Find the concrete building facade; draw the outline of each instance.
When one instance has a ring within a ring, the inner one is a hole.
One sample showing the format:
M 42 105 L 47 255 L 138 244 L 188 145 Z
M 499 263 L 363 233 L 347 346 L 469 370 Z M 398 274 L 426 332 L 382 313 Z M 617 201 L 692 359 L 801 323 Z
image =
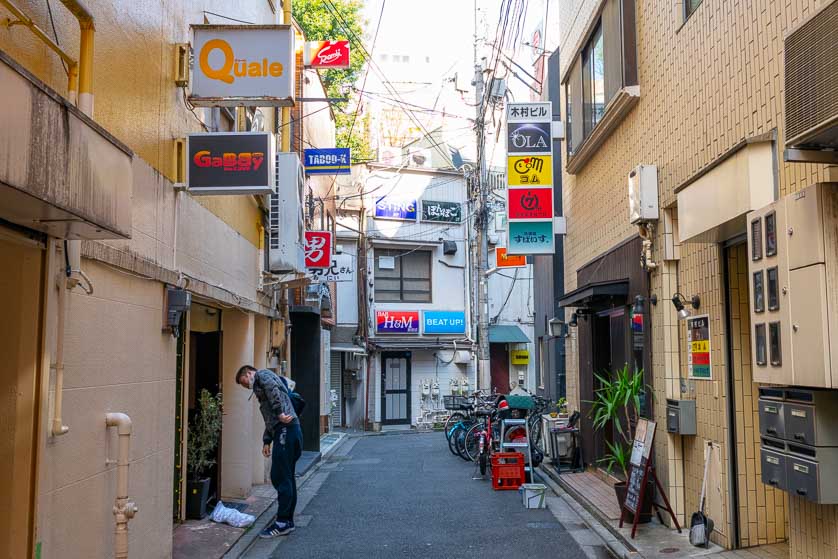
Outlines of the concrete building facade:
M 81 48 L 78 14 L 55 2 L 50 15 L 46 4 L 26 1 L 0 7 L 0 17 L 30 22 L 77 60 L 91 47 L 93 64 L 81 69 L 93 76 L 93 89 L 70 90 L 62 60 L 23 25 L 7 26 L 0 35 L 0 78 L 4 108 L 0 110 L 0 191 L 0 265 L 4 273 L 4 322 L 2 383 L 5 402 L 0 413 L 3 445 L 0 472 L 0 557 L 110 558 L 115 545 L 113 509 L 117 490 L 117 430 L 106 427 L 106 413 L 123 412 L 132 418 L 128 496 L 139 510 L 129 524 L 131 557 L 171 557 L 173 523 L 184 518 L 188 428 L 200 388 L 223 394 L 224 414 L 217 468 L 211 473 L 215 497 L 246 498 L 254 484 L 266 483 L 264 458 L 260 455 L 262 422 L 254 402 L 235 384 L 234 373 L 244 363 L 279 368 L 287 358 L 288 305 L 306 285 L 301 277 L 277 290 L 263 273 L 265 266 L 266 198 L 258 196 L 194 196 L 174 186 L 181 181 L 176 144 L 190 132 L 234 130 L 235 110 L 192 107 L 187 90 L 176 85 L 178 46 L 191 42 L 190 24 L 230 22 L 225 17 L 267 24 L 278 24 L 283 16 L 271 2 L 215 3 L 183 2 L 168 6 L 93 0 L 84 3 L 94 23 L 82 26 L 81 35 L 96 41 Z M 326 110 L 295 128 L 295 147 L 334 145 L 334 121 Z M 166 326 L 167 288 L 189 290 L 193 303 L 176 332 Z M 263 107 L 247 114 L 248 128 L 277 133 L 278 110 Z M 325 97 L 317 72 L 303 71 L 299 63 L 296 96 Z M 81 265 L 74 265 L 72 289 L 63 292 L 64 272 L 78 246 Z M 312 212 L 312 222 L 332 223 L 333 203 Z M 324 196 L 330 181 L 323 179 L 306 184 L 312 195 Z M 27 218 L 30 207 L 47 208 L 57 220 Z M 66 324 L 58 308 L 67 297 Z
M 564 257 L 566 294 L 562 304 L 580 315 L 567 346 L 567 395 L 571 408 L 584 410 L 597 385 L 591 374 L 628 364 L 643 369 L 652 393 L 642 412 L 657 421 L 654 455 L 658 473 L 682 524 L 698 507 L 707 445 L 711 446 L 707 509 L 716 524 L 713 540 L 728 548 L 749 547 L 788 540 L 792 557 L 819 559 L 838 555 L 835 506 L 815 504 L 765 485 L 760 480 L 760 439 L 757 392 L 752 373 L 747 250 L 744 241 L 744 214 L 779 198 L 835 176 L 826 165 L 785 162 L 784 36 L 830 2 L 764 3 L 697 2 L 641 3 L 630 0 L 579 0 L 560 3 L 562 119 L 566 124 L 563 206 L 568 223 Z M 684 294 L 691 314 L 709 317 L 711 374 L 706 380 L 689 375 L 686 326 L 669 300 L 677 293 Z M 629 221 L 628 175 L 640 164 L 656 166 L 659 219 L 640 229 Z M 695 400 L 698 434 L 689 437 L 666 432 L 666 399 Z M 593 466 L 602 449 L 583 414 L 583 431 L 588 430 L 585 460 Z M 633 337 L 630 321 L 636 296 L 641 296 L 642 329 L 640 338 Z M 700 297 L 698 309 L 689 306 L 693 294 Z M 730 193 L 740 196 L 741 203 L 732 203 Z

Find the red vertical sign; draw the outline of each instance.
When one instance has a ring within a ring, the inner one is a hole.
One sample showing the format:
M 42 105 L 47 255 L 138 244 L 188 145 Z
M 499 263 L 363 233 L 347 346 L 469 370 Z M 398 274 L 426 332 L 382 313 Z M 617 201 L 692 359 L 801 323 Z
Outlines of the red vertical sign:
M 305 264 L 306 268 L 328 268 L 330 265 L 332 249 L 332 233 L 328 231 L 305 231 Z

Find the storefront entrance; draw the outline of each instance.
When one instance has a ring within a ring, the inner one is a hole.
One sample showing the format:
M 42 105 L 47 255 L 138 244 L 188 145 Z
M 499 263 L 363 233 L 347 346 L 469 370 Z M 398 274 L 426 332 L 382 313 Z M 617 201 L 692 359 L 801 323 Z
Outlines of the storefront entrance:
M 491 382 L 492 390 L 499 394 L 508 394 L 510 389 L 509 354 L 506 344 L 494 343 L 490 345 L 490 364 Z
M 410 413 L 411 399 L 410 395 L 411 379 L 411 352 L 383 352 L 382 360 L 381 384 L 382 388 L 381 397 L 382 425 L 391 425 L 410 424 Z

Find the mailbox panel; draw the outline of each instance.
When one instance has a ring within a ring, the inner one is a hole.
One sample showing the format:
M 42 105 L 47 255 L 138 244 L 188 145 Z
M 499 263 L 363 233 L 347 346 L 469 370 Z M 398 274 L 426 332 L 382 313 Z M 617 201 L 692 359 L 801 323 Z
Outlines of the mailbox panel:
M 831 373 L 828 352 L 829 345 L 827 319 L 825 275 L 825 267 L 822 263 L 790 271 L 790 289 L 793 301 L 791 305 L 791 324 L 793 375 L 790 384 L 801 386 L 831 388 Z
M 783 409 L 784 403 L 775 401 L 759 399 L 759 415 L 760 433 L 764 436 L 775 437 L 783 439 L 786 438 L 786 434 Z
M 779 452 L 763 447 L 761 450 L 761 478 L 763 483 L 784 491 L 788 489 L 787 474 L 787 459 L 785 455 Z

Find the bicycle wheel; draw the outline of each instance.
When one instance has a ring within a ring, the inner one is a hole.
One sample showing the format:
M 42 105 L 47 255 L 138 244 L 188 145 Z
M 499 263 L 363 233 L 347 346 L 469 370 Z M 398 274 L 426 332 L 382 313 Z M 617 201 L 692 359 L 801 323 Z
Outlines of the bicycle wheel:
M 456 449 L 459 456 L 465 461 L 469 461 L 470 459 L 466 452 L 465 447 L 465 443 L 466 435 L 469 430 L 470 429 L 466 428 L 460 430 L 454 434 L 454 438 L 456 438 Z
M 530 421 L 530 434 L 531 446 L 543 453 L 544 451 L 542 423 L 540 416 L 534 416 Z
M 457 412 L 453 412 L 446 421 L 444 427 L 444 431 L 446 439 L 450 439 L 450 436 L 454 426 L 458 423 L 466 419 L 465 413 Z
M 461 423 L 459 423 L 453 427 L 450 434 L 448 438 L 448 446 L 451 453 L 456 456 L 459 456 L 456 445 L 457 438 L 457 434 L 459 431 L 464 429 Z
M 468 460 L 475 461 L 479 453 L 479 437 L 485 428 L 481 423 L 477 423 L 470 428 L 465 435 L 464 446 L 465 451 Z
M 486 448 L 482 453 L 480 453 L 478 458 L 479 468 L 481 476 L 485 476 L 487 471 L 489 467 L 489 454 Z

